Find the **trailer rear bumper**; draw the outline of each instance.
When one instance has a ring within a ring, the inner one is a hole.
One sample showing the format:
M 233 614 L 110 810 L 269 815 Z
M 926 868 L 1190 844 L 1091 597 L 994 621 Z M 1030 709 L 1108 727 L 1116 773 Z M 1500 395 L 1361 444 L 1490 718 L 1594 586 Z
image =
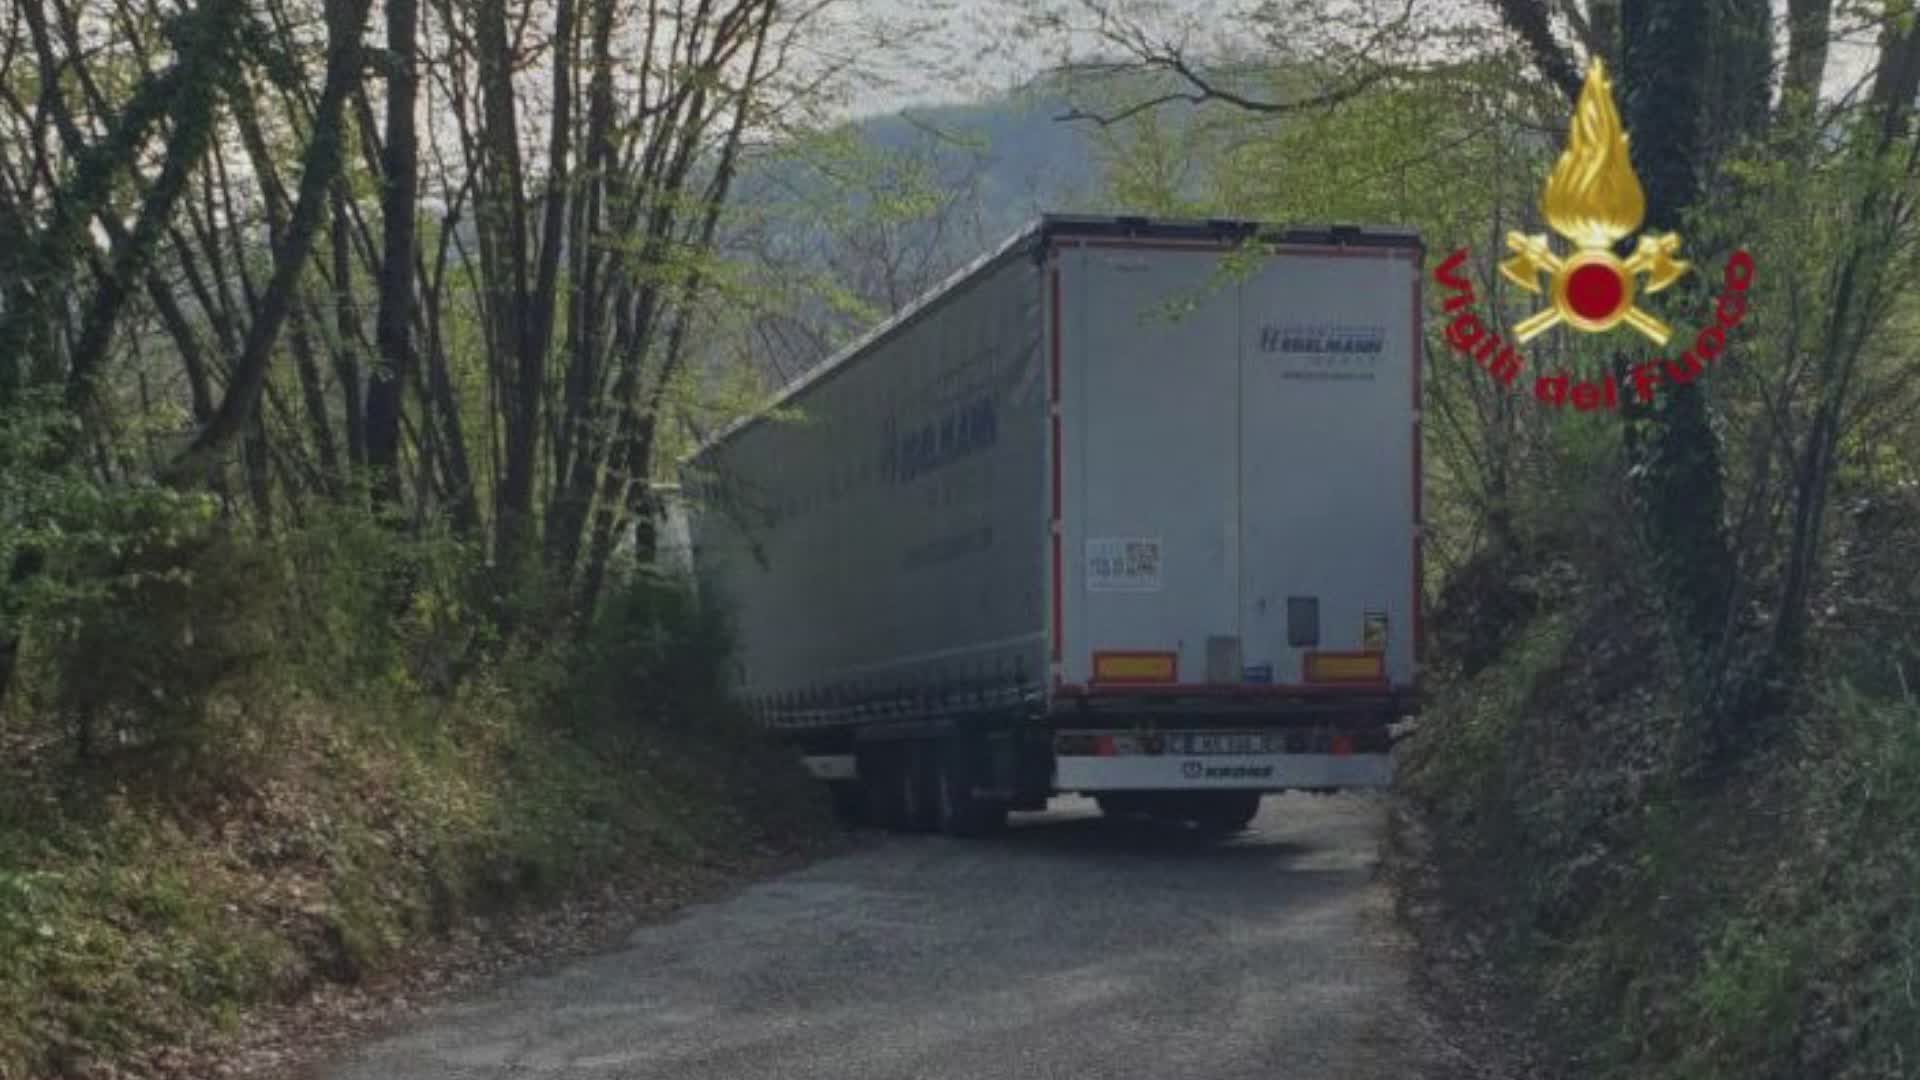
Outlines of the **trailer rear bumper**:
M 1062 724 L 1070 724 L 1074 717 L 1177 718 L 1190 722 L 1257 720 L 1262 723 L 1337 720 L 1345 718 L 1397 719 L 1418 715 L 1422 707 L 1421 693 L 1413 686 L 1378 688 L 1370 686 L 1342 687 L 1285 685 L 1268 687 L 1183 685 L 1171 686 L 1082 687 L 1066 684 L 1055 691 L 1049 710 Z
M 1393 771 L 1388 753 L 1315 754 L 1272 753 L 1268 754 L 1185 756 L 1176 755 L 1056 756 L 1055 789 L 1060 792 L 1096 793 L 1114 791 L 1177 790 L 1258 790 L 1376 788 L 1391 786 Z

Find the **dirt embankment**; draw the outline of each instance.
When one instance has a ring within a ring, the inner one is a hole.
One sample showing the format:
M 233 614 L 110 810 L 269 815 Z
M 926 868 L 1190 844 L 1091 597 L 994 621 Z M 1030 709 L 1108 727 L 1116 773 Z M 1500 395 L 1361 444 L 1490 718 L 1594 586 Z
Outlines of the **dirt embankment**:
M 1753 717 L 1746 752 L 1722 768 L 1702 769 L 1702 734 L 1660 619 L 1630 580 L 1578 581 L 1569 575 L 1529 596 L 1485 594 L 1451 613 L 1454 661 L 1416 735 L 1404 745 L 1393 859 L 1403 913 L 1420 938 L 1426 971 L 1465 1031 L 1478 1031 L 1498 1074 L 1554 1079 L 1629 1076 L 1654 1080 L 1890 1080 L 1911 1076 L 1920 1056 L 1920 1015 L 1911 975 L 1920 965 L 1920 848 L 1920 703 L 1893 680 L 1874 681 L 1890 640 L 1871 620 L 1899 585 L 1833 598 L 1816 677 L 1800 688 L 1791 714 L 1767 729 Z
M 52 785 L 15 770 L 0 811 L 0 1078 L 282 1076 L 343 1040 L 393 1022 L 422 1000 L 603 944 L 632 926 L 738 882 L 807 858 L 836 843 L 822 796 L 791 758 L 722 723 L 591 736 L 472 700 L 433 715 L 326 706 L 307 700 L 287 719 L 276 757 L 252 770 L 170 793 L 128 776 Z

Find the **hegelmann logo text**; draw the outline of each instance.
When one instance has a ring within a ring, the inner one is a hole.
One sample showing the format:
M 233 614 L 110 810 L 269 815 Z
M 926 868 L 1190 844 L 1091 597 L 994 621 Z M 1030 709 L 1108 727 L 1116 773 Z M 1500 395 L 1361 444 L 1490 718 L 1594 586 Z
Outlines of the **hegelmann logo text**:
M 1286 354 L 1377 355 L 1384 349 L 1385 328 L 1374 326 L 1353 326 L 1314 324 L 1269 324 L 1261 327 L 1260 348 L 1262 352 Z

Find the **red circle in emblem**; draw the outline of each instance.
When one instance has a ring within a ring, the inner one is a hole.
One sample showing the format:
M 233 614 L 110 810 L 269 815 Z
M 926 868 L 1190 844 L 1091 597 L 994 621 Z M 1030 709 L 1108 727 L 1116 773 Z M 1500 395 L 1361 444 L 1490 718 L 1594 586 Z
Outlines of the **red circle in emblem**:
M 1614 314 L 1624 299 L 1624 286 L 1617 273 L 1610 267 L 1603 264 L 1590 263 L 1575 268 L 1568 279 L 1565 293 L 1569 306 L 1582 318 L 1598 321 Z

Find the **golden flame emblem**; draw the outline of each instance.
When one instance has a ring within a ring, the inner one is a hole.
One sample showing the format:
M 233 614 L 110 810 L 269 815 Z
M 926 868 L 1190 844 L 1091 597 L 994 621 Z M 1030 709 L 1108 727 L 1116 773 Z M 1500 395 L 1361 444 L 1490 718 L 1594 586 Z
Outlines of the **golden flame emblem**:
M 1605 332 L 1624 322 L 1662 346 L 1671 338 L 1671 327 L 1634 304 L 1639 275 L 1646 274 L 1645 293 L 1656 293 L 1670 286 L 1690 269 L 1689 263 L 1675 258 L 1681 240 L 1676 233 L 1641 237 L 1634 255 L 1623 261 L 1611 253 L 1613 245 L 1639 228 L 1645 214 L 1645 194 L 1630 162 L 1628 141 L 1602 60 L 1592 60 L 1576 108 L 1566 148 L 1557 161 L 1543 193 L 1542 210 L 1551 228 L 1579 249 L 1565 260 L 1553 253 L 1545 234 L 1508 233 L 1507 244 L 1514 255 L 1501 264 L 1502 276 L 1525 291 L 1541 293 L 1540 274 L 1550 275 L 1547 293 L 1552 306 L 1515 325 L 1513 334 L 1523 344 L 1561 322 L 1588 333 Z

